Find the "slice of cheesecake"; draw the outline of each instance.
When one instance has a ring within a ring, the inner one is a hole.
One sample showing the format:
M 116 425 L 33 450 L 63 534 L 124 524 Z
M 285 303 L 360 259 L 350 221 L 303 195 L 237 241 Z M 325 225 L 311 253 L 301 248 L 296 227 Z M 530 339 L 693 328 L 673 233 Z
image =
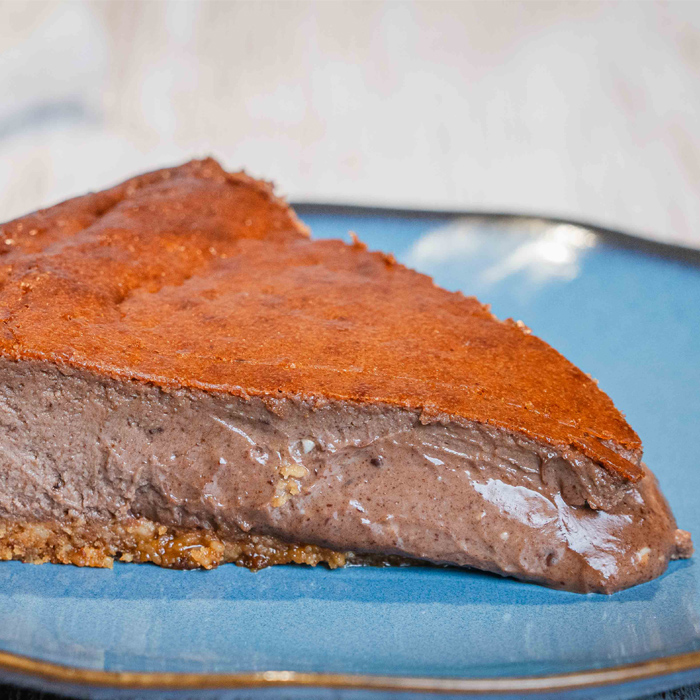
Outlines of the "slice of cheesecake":
M 316 241 L 268 185 L 205 160 L 140 176 L 105 192 L 80 197 L 3 225 L 0 240 L 0 558 L 109 567 L 115 558 L 181 568 L 210 567 L 230 561 L 254 568 L 285 562 L 319 563 L 424 561 L 477 568 L 577 591 L 613 591 L 659 576 L 670 559 L 691 554 L 690 536 L 677 527 L 652 474 L 641 464 L 641 441 L 595 382 L 519 323 L 498 321 L 479 301 L 435 287 L 431 280 L 356 242 Z

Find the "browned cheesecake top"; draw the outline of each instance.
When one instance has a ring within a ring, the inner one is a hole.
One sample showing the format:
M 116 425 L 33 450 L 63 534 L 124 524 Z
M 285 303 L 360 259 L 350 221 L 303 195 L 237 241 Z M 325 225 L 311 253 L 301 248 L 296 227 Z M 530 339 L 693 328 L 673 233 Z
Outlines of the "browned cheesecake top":
M 512 321 L 499 322 L 478 300 L 437 288 L 431 279 L 396 263 L 392 257 L 338 241 L 313 241 L 289 207 L 273 195 L 270 187 L 243 174 L 228 174 L 210 158 L 140 176 L 104 192 L 85 195 L 3 225 L 0 229 L 0 355 L 14 359 L 40 359 L 125 379 L 143 380 L 165 388 L 188 387 L 248 396 L 305 398 L 316 402 L 331 399 L 395 405 L 423 411 L 428 421 L 438 417 L 479 421 L 527 435 L 563 449 L 576 449 L 625 479 L 640 479 L 641 442 L 607 395 L 588 377 L 552 348 Z

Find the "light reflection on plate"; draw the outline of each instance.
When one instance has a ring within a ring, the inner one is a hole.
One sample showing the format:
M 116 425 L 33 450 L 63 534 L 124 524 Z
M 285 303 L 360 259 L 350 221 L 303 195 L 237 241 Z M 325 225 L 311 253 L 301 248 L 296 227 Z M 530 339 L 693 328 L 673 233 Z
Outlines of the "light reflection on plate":
M 516 218 L 507 223 L 476 217 L 467 217 L 456 219 L 422 235 L 402 257 L 404 264 L 434 274 L 439 268 L 459 266 L 465 273 L 471 273 L 477 285 L 482 288 L 497 284 L 510 276 L 522 274 L 524 282 L 535 287 L 543 285 L 552 280 L 573 280 L 579 272 L 581 259 L 589 248 L 596 246 L 596 236 L 592 231 L 576 225 L 564 223 L 554 224 L 538 220 L 528 220 L 525 224 Z

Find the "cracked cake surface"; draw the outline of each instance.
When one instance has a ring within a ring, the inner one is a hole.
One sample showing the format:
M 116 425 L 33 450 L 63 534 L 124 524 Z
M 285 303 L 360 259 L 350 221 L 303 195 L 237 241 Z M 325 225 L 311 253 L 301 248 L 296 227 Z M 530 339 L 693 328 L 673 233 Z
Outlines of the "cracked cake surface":
M 2 225 L 0 239 L 0 418 L 4 428 L 0 516 L 7 534 L 40 522 L 53 533 L 60 524 L 70 541 L 99 525 L 105 552 L 130 556 L 125 524 L 144 519 L 179 534 L 209 532 L 216 541 L 239 541 L 242 534 L 325 551 L 308 562 L 329 561 L 330 552 L 395 556 L 482 568 L 576 590 L 613 590 L 659 575 L 671 558 L 692 551 L 643 463 L 640 439 L 596 383 L 520 323 L 497 320 L 480 301 L 436 287 L 430 279 L 355 241 L 316 240 L 269 185 L 205 160 L 140 176 L 108 190 L 80 197 Z M 12 559 L 12 541 L 0 555 Z M 106 523 L 122 534 L 106 536 Z M 42 560 L 41 546 L 30 558 Z

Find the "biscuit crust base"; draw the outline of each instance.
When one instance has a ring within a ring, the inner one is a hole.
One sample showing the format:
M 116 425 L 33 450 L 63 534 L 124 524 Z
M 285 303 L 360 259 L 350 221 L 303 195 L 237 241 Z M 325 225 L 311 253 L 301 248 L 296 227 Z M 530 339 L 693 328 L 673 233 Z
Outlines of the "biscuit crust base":
M 274 537 L 242 533 L 234 539 L 224 538 L 210 530 L 172 528 L 142 518 L 101 524 L 78 521 L 63 523 L 0 521 L 0 560 L 18 560 L 34 564 L 51 563 L 103 568 L 112 568 L 114 561 L 145 563 L 149 562 L 162 567 L 178 569 L 212 569 L 229 562 L 255 570 L 278 564 L 296 563 L 314 566 L 322 562 L 332 569 L 345 566 L 347 554 L 314 545 L 286 543 Z

